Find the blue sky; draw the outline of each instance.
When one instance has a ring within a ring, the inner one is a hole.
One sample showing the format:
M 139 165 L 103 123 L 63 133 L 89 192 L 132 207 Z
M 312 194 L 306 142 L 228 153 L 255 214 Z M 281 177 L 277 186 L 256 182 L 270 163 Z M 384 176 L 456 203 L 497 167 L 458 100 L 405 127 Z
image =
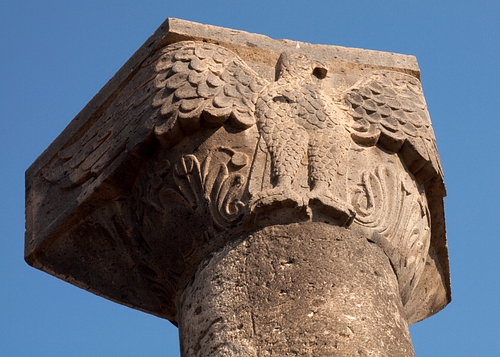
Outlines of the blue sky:
M 451 269 L 453 300 L 442 312 L 410 328 L 417 356 L 500 356 L 500 274 L 498 266 L 500 247 L 497 225 L 499 218 L 500 137 L 499 115 L 495 108 L 499 106 L 500 60 L 500 4 L 497 0 L 453 1 L 426 0 L 336 1 L 188 1 L 62 1 L 0 0 L 0 168 L 1 172 L 0 203 L 0 356 L 60 357 L 65 356 L 179 356 L 176 328 L 167 321 L 109 302 L 30 267 L 23 261 L 24 207 L 24 172 L 84 106 L 167 17 L 172 17 L 264 34 L 270 37 L 411 54 L 417 56 L 422 73 L 422 82 L 437 139 L 443 165 L 448 193 L 445 203 Z

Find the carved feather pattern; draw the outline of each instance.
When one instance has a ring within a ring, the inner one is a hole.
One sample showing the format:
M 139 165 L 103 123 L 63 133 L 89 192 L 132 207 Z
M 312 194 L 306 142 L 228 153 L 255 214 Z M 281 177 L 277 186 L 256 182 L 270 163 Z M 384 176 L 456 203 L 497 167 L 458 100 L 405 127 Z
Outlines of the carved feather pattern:
M 154 83 L 155 74 L 154 69 L 150 62 L 145 62 L 125 85 L 114 101 L 103 109 L 103 113 L 93 122 L 79 138 L 77 133 L 71 144 L 58 152 L 56 160 L 47 168 L 42 171 L 44 178 L 49 181 L 55 183 L 64 188 L 70 188 L 75 187 L 98 176 L 125 152 L 132 152 L 143 143 L 150 132 L 155 119 L 154 108 L 142 105 L 155 94 Z
M 268 82 L 258 75 L 235 54 L 219 46 L 209 44 L 186 41 L 167 46 L 161 52 L 142 65 L 115 100 L 81 137 L 59 152 L 57 157 L 50 167 L 43 170 L 43 178 L 64 188 L 73 188 L 98 176 L 125 152 L 131 151 L 144 140 L 153 129 L 161 142 L 167 141 L 174 142 L 179 141 L 187 133 L 191 133 L 201 128 L 201 119 L 209 126 L 221 126 L 227 119 L 236 129 L 246 129 L 255 123 L 254 115 L 256 95 Z M 148 100 L 152 100 L 153 106 L 141 105 Z M 161 116 L 154 114 L 159 106 Z M 180 124 L 182 131 L 177 130 Z M 166 118 L 162 123 L 161 117 Z
M 255 124 L 255 103 L 258 94 L 268 82 L 262 78 L 234 53 L 220 46 L 204 43 L 185 41 L 168 46 L 164 49 L 156 66 L 157 75 L 154 83 L 159 90 L 152 105 L 161 107 L 161 113 L 167 120 L 165 124 L 157 129 L 156 134 L 161 138 L 162 134 L 168 134 L 178 122 L 185 134 L 199 130 L 203 122 L 208 126 L 221 126 L 227 119 L 234 128 L 245 129 Z
M 390 71 L 379 71 L 361 80 L 348 90 L 344 98 L 354 122 L 352 126 L 352 137 L 355 142 L 366 146 L 378 145 L 391 152 L 400 153 L 403 160 L 411 172 L 425 180 L 436 175 L 443 176 L 434 136 L 428 111 L 419 81 L 412 76 L 398 72 Z

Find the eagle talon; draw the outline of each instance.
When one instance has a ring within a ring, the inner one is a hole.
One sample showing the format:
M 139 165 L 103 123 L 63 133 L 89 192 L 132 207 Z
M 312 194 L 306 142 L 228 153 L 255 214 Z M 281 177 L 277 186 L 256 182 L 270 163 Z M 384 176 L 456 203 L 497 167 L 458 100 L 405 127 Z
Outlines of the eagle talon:
M 353 207 L 349 204 L 334 196 L 330 190 L 322 188 L 323 189 L 314 189 L 305 196 L 304 201 L 308 206 L 317 206 L 321 212 L 330 216 L 338 220 L 341 224 L 341 225 L 346 227 L 350 226 L 354 219 L 356 214 Z
M 263 207 L 268 206 L 276 206 L 293 208 L 303 206 L 303 201 L 301 197 L 290 189 L 284 189 L 280 187 L 276 187 L 259 193 L 251 200 L 250 205 L 251 209 Z

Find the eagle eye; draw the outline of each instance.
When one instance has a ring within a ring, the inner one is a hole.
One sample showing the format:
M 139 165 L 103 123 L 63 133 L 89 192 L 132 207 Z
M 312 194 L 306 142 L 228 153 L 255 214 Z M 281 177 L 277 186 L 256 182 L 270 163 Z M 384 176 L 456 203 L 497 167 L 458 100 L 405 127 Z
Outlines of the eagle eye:
M 313 75 L 319 79 L 324 79 L 326 77 L 327 73 L 327 69 L 322 67 L 315 67 L 313 71 Z

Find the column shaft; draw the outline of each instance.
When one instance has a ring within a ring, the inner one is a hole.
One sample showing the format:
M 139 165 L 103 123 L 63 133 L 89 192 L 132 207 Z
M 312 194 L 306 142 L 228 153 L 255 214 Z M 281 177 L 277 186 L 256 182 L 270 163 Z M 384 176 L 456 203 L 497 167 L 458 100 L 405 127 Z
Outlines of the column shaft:
M 180 306 L 180 330 L 182 357 L 238 356 L 414 356 L 407 324 L 404 319 L 397 279 L 386 256 L 378 246 L 369 242 L 356 228 L 347 229 L 322 223 L 307 222 L 280 226 L 271 226 L 238 239 L 201 265 L 196 275 L 181 297 Z

